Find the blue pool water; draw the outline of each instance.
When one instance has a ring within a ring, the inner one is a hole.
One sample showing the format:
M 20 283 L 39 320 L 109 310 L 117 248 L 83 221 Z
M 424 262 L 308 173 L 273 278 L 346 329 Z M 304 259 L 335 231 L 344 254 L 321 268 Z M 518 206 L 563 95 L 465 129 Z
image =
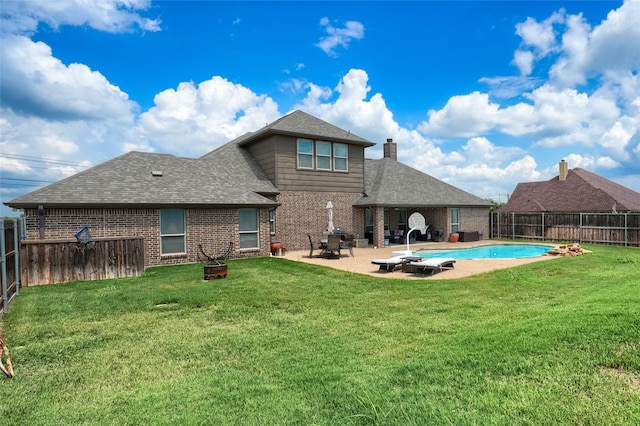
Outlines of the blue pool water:
M 448 257 L 456 259 L 510 259 L 536 257 L 543 255 L 553 248 L 553 246 L 547 245 L 521 244 L 502 244 L 498 245 L 484 245 L 475 247 L 446 250 L 424 250 L 416 252 L 415 255 L 424 258 L 439 258 Z

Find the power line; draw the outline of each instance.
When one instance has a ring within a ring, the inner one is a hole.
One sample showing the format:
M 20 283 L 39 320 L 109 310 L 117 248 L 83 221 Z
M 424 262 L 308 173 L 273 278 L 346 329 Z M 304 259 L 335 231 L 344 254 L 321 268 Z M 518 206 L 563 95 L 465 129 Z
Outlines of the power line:
M 26 161 L 38 162 L 50 164 L 56 164 L 76 166 L 82 166 L 87 167 L 93 165 L 89 163 L 76 162 L 65 160 L 61 160 L 49 158 L 38 157 L 1 153 L 0 157 L 4 157 L 8 159 L 14 159 Z
M 55 167 L 43 167 L 27 165 L 17 164 L 12 164 L 8 165 L 3 165 L 4 168 L 11 168 L 11 167 L 19 169 L 36 169 L 40 170 L 59 171 L 65 171 L 69 170 L 67 168 Z
M 56 181 L 44 180 L 30 179 L 12 178 L 8 178 L 2 177 L 0 180 L 16 181 L 35 182 L 48 183 L 52 183 Z

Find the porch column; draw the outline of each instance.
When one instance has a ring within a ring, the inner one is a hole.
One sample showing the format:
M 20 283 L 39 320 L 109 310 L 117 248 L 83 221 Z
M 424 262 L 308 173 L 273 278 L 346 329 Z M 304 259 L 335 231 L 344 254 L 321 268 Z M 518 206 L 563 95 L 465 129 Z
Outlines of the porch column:
M 374 207 L 374 218 L 373 241 L 373 245 L 379 248 L 384 247 L 384 207 Z

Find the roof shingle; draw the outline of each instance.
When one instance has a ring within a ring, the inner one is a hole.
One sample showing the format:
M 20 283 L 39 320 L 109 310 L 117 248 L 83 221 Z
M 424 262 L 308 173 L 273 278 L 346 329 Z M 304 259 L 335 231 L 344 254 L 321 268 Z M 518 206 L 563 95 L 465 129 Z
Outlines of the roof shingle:
M 581 168 L 575 168 L 568 171 L 566 180 L 560 181 L 557 176 L 547 181 L 539 182 L 519 183 L 516 187 L 507 204 L 497 210 L 501 212 L 583 212 L 640 211 L 640 194 L 630 189 Z
M 365 159 L 365 195 L 356 201 L 355 205 L 363 206 L 412 207 L 442 207 L 446 206 L 465 207 L 491 207 L 490 202 L 469 193 L 422 172 L 398 162 L 393 159 L 387 157 L 377 160 Z

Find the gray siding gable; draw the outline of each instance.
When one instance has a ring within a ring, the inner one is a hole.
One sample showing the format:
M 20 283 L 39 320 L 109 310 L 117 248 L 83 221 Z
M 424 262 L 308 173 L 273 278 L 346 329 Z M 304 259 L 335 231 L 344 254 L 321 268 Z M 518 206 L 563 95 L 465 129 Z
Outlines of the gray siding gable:
M 393 159 L 387 157 L 377 160 L 365 159 L 365 195 L 356 201 L 355 205 L 362 206 L 407 207 L 491 207 L 490 202 L 469 193 L 422 172 L 398 162 Z

